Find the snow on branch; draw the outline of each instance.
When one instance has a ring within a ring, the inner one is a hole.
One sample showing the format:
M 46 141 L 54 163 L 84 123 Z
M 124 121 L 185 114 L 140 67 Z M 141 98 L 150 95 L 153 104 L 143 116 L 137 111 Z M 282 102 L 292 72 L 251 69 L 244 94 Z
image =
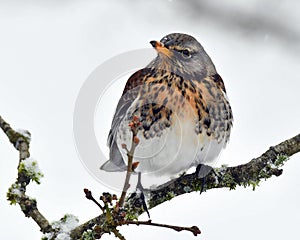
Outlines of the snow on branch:
M 29 197 L 26 193 L 26 188 L 30 181 L 34 181 L 39 184 L 40 180 L 43 176 L 39 168 L 36 160 L 30 158 L 30 154 L 29 150 L 30 142 L 31 137 L 28 131 L 21 130 L 15 131 L 0 115 L 0 127 L 7 136 L 9 140 L 13 145 L 19 152 L 18 175 L 16 181 L 12 184 L 7 193 L 7 198 L 10 202 L 10 204 L 18 204 L 26 217 L 30 217 L 38 224 L 44 234 L 53 230 L 47 219 L 40 212 L 37 207 L 37 201 L 33 198 Z

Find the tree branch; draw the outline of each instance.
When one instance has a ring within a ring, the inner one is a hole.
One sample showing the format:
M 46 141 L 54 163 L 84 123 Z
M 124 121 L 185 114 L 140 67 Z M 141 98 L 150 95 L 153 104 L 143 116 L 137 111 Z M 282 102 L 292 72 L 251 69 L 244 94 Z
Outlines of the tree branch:
M 253 159 L 246 164 L 233 167 L 222 166 L 221 168 L 217 168 L 206 176 L 204 190 L 208 190 L 216 188 L 224 188 L 235 189 L 237 185 L 246 187 L 251 186 L 254 190 L 262 179 L 267 179 L 273 176 L 280 176 L 283 171 L 280 167 L 294 154 L 300 151 L 300 133 L 294 137 L 283 142 L 269 149 L 259 157 Z M 29 150 L 30 140 L 30 136 L 29 132 L 20 132 L 13 130 L 7 122 L 6 123 L 0 115 L 0 127 L 7 136 L 9 140 L 20 153 L 19 159 L 18 176 L 16 181 L 9 190 L 7 196 L 11 203 L 18 203 L 26 217 L 32 217 L 35 222 L 41 227 L 41 231 L 45 233 L 55 233 L 56 229 L 53 229 L 46 218 L 41 214 L 37 207 L 36 201 L 25 194 L 27 186 L 31 180 L 38 182 L 39 181 L 22 169 L 22 164 L 30 155 Z M 147 190 L 148 197 L 147 201 L 150 209 L 177 196 L 195 191 L 199 191 L 202 187 L 203 182 L 194 174 L 188 174 L 166 183 L 154 190 Z M 93 230 L 96 226 L 100 226 L 100 231 L 98 231 L 98 236 L 106 232 L 101 230 L 101 226 L 105 225 L 106 219 L 105 214 L 102 214 L 73 229 L 70 234 L 72 239 L 79 239 L 88 230 Z M 133 198 L 126 198 L 124 207 L 126 212 L 126 220 L 124 224 L 150 224 L 147 222 L 132 221 L 146 210 Z M 177 229 L 175 225 L 172 229 L 194 231 L 193 227 Z M 115 232 L 118 236 L 118 230 L 114 227 Z M 161 227 L 165 224 L 157 224 Z
M 224 166 L 220 168 L 217 168 L 210 172 L 206 178 L 204 189 L 208 190 L 216 188 L 225 188 L 234 189 L 238 186 L 243 186 L 245 187 L 252 186 L 254 190 L 261 180 L 265 180 L 273 176 L 280 176 L 283 171 L 280 167 L 283 166 L 284 162 L 288 160 L 290 156 L 300 151 L 300 133 L 294 137 L 283 142 L 273 147 L 271 147 L 264 153 L 260 157 L 252 159 L 251 161 L 246 164 L 230 167 Z M 174 197 L 187 193 L 201 190 L 202 182 L 193 174 L 187 174 L 173 181 L 171 181 L 161 186 L 156 190 L 151 191 L 150 198 L 148 202 L 150 209 Z
M 7 197 L 11 204 L 15 204 L 18 203 L 21 209 L 26 217 L 30 217 L 38 224 L 41 229 L 43 233 L 51 232 L 52 228 L 47 219 L 40 212 L 37 207 L 37 201 L 26 194 L 26 188 L 30 181 L 31 180 L 38 182 L 38 178 L 33 178 L 33 174 L 29 174 L 25 169 L 21 167 L 24 160 L 30 157 L 29 147 L 30 145 L 30 134 L 28 131 L 24 131 L 23 133 L 13 130 L 9 124 L 0 116 L 0 127 L 13 145 L 19 152 L 18 176 L 15 183 L 11 186 L 7 194 Z
M 283 171 L 280 167 L 294 154 L 300 152 L 300 133 L 294 137 L 278 144 L 277 146 L 271 147 L 259 157 L 253 159 L 246 164 L 230 167 L 224 166 L 220 168 L 216 168 L 206 176 L 204 190 L 208 190 L 216 188 L 225 188 L 234 189 L 238 186 L 251 187 L 255 189 L 261 180 L 265 179 L 265 180 L 273 176 L 280 176 Z M 195 174 L 187 174 L 175 180 L 170 181 L 160 186 L 155 190 L 148 190 L 149 199 L 148 200 L 149 209 L 156 207 L 156 206 L 177 196 L 195 191 L 200 191 L 203 183 Z M 80 237 L 85 230 L 92 229 L 96 225 L 101 225 L 105 223 L 105 215 L 101 215 L 74 229 L 71 233 L 72 240 Z M 140 205 L 136 203 L 135 199 L 127 199 L 125 202 L 125 206 L 127 217 L 130 220 L 135 219 L 145 211 Z

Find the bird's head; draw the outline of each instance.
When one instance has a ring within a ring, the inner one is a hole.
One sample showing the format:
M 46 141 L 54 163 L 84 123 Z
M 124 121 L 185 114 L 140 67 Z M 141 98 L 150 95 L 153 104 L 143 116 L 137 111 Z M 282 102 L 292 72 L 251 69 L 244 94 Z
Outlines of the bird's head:
M 150 41 L 150 43 L 157 51 L 158 55 L 148 66 L 162 69 L 173 72 L 180 75 L 192 77 L 212 75 L 216 73 L 215 68 L 210 58 L 205 51 L 199 42 L 193 37 L 189 35 L 180 33 L 171 33 L 162 38 L 160 41 Z

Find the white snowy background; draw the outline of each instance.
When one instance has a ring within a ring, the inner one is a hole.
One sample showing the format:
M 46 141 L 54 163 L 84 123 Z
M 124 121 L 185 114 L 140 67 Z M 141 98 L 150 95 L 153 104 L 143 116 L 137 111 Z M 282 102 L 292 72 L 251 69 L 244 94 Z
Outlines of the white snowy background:
M 247 162 L 264 152 L 267 148 L 299 133 L 300 129 L 300 75 L 299 71 L 300 59 L 300 3 L 294 0 L 237 1 L 166 1 L 136 1 L 30 0 L 0 0 L 0 115 L 14 127 L 27 129 L 32 133 L 31 156 L 38 160 L 40 167 L 45 175 L 40 186 L 31 183 L 27 193 L 38 200 L 38 208 L 51 221 L 57 220 L 67 213 L 76 214 L 82 223 L 100 213 L 97 206 L 85 199 L 82 189 L 87 187 L 97 195 L 108 190 L 87 173 L 78 156 L 74 145 L 72 123 L 74 104 L 80 87 L 91 72 L 104 61 L 122 52 L 140 48 L 150 47 L 149 41 L 173 32 L 183 32 L 196 36 L 211 57 L 224 80 L 234 113 L 235 121 L 230 143 L 221 157 L 220 163 L 235 165 Z M 178 197 L 151 210 L 152 221 L 187 226 L 198 225 L 203 233 L 196 238 L 187 232 L 178 233 L 171 230 L 140 226 L 122 227 L 121 231 L 127 239 L 211 239 L 295 239 L 298 234 L 300 219 L 300 182 L 299 177 L 300 157 L 297 153 L 284 167 L 283 175 L 261 183 L 256 191 L 240 187 L 233 192 L 226 189 L 211 190 L 201 195 L 194 193 Z M 4 134 L 0 133 L 0 239 L 40 239 L 39 227 L 31 219 L 25 218 L 18 206 L 10 206 L 6 198 L 6 191 L 15 180 L 17 172 L 18 155 Z M 122 91 L 121 87 L 113 98 L 118 99 Z M 110 109 L 114 109 L 116 100 L 111 102 Z M 114 239 L 114 236 L 103 236 L 103 239 Z

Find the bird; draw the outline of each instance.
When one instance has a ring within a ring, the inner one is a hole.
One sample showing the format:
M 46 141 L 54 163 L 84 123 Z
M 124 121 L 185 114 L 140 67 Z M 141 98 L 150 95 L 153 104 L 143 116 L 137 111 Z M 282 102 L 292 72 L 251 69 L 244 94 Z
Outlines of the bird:
M 158 41 L 149 41 L 157 53 L 156 57 L 146 66 L 132 74 L 129 78 L 117 106 L 112 122 L 107 143 L 110 150 L 109 159 L 99 169 L 109 172 L 121 172 L 127 170 L 127 153 L 124 147 L 132 144 L 132 132 L 129 126 L 133 119 L 138 119 L 139 125 L 137 132 L 139 143 L 135 150 L 133 158 L 138 165 L 135 171 L 149 177 L 150 184 L 156 179 L 161 179 L 156 184 L 160 184 L 171 178 L 175 178 L 193 167 L 197 167 L 198 175 L 204 177 L 215 164 L 221 152 L 227 145 L 233 124 L 233 118 L 232 111 L 223 81 L 211 59 L 202 46 L 193 36 L 182 33 L 170 33 Z

